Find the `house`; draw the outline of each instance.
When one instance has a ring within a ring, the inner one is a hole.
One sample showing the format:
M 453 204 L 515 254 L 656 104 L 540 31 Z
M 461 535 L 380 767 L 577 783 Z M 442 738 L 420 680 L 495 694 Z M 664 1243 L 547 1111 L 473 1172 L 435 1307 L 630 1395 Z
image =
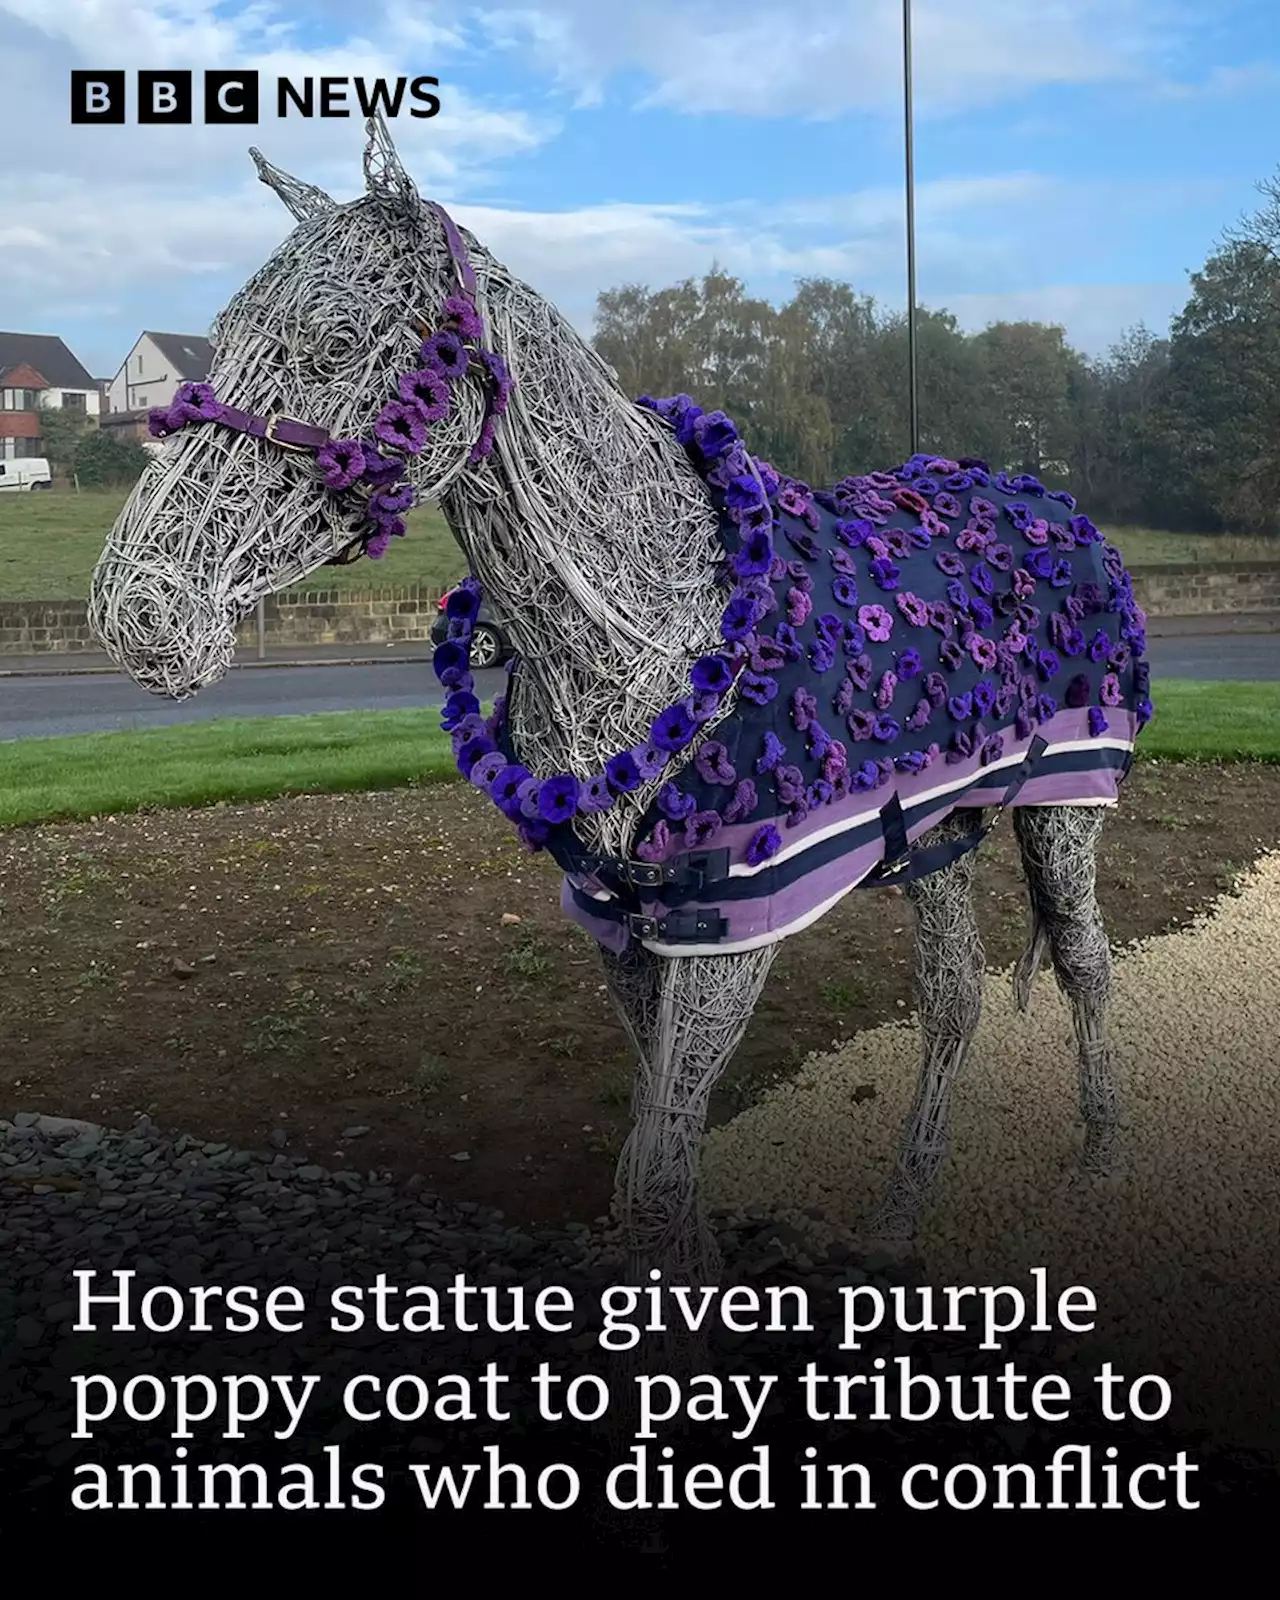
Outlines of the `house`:
M 204 336 L 143 331 L 110 384 L 109 412 L 114 413 L 146 413 L 150 408 L 169 404 L 177 387 L 184 382 L 201 382 L 208 378 L 214 352 L 210 341 Z
M 96 382 L 57 336 L 0 332 L 0 459 L 41 457 L 44 452 L 39 414 L 43 408 L 74 409 L 96 418 L 101 410 L 101 394 Z

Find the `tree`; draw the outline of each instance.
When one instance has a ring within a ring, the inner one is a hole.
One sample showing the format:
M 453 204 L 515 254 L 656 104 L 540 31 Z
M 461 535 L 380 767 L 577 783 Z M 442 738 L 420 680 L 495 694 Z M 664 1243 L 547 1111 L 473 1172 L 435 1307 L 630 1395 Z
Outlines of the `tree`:
M 90 488 L 122 487 L 134 483 L 149 464 L 148 454 L 137 440 L 116 437 L 114 433 L 95 428 L 83 435 L 76 448 L 71 465 L 81 487 Z
M 39 411 L 41 451 L 54 469 L 70 470 L 72 461 L 83 438 L 94 424 L 85 412 L 66 408 L 44 406 Z

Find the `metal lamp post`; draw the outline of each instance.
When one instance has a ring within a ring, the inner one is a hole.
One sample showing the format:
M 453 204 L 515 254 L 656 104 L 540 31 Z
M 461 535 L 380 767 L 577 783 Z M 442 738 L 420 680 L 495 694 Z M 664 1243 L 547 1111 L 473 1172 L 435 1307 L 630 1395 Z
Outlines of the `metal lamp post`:
M 916 272 L 915 251 L 914 183 L 911 0 L 902 0 L 903 22 L 904 106 L 906 186 L 906 217 L 908 318 L 907 322 L 911 453 L 915 454 L 920 449 L 917 373 Z

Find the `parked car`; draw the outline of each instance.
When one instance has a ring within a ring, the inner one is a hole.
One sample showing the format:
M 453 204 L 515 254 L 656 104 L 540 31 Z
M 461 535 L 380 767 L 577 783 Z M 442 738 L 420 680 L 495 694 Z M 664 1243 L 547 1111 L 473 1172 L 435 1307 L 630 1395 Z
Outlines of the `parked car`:
M 0 491 L 19 492 L 37 490 L 47 490 L 51 487 L 52 477 L 49 461 L 44 458 L 13 458 L 0 461 Z
M 499 666 L 513 654 L 513 649 L 503 630 L 483 601 L 479 609 L 470 644 L 470 663 L 473 670 L 483 670 Z M 449 620 L 445 610 L 451 591 L 440 598 L 438 614 L 431 631 L 432 643 L 438 645 L 448 637 Z

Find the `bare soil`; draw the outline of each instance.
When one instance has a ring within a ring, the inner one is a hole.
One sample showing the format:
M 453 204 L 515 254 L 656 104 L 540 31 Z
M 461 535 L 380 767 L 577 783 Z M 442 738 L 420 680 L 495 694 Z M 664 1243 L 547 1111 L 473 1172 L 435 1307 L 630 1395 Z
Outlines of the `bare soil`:
M 516 1222 L 589 1220 L 607 1208 L 614 1159 L 628 1128 L 630 1051 L 604 991 L 593 944 L 560 913 L 555 865 L 524 853 L 495 809 L 464 784 L 382 794 L 295 798 L 254 806 L 150 814 L 0 833 L 0 1116 L 29 1109 L 120 1125 L 143 1111 L 167 1128 L 256 1150 L 280 1143 L 326 1167 L 413 1175 L 450 1198 L 499 1206 Z M 1100 896 L 1113 942 L 1124 943 L 1176 928 L 1232 886 L 1236 874 L 1280 840 L 1280 768 L 1138 764 L 1105 837 L 1099 867 Z M 786 945 L 747 1036 L 717 1095 L 712 1121 L 729 1119 L 807 1058 L 911 1007 L 911 912 L 899 889 L 855 891 L 822 922 Z M 1006 967 L 1022 950 L 1027 912 L 1011 831 L 1004 824 L 983 847 L 979 908 L 989 964 Z

